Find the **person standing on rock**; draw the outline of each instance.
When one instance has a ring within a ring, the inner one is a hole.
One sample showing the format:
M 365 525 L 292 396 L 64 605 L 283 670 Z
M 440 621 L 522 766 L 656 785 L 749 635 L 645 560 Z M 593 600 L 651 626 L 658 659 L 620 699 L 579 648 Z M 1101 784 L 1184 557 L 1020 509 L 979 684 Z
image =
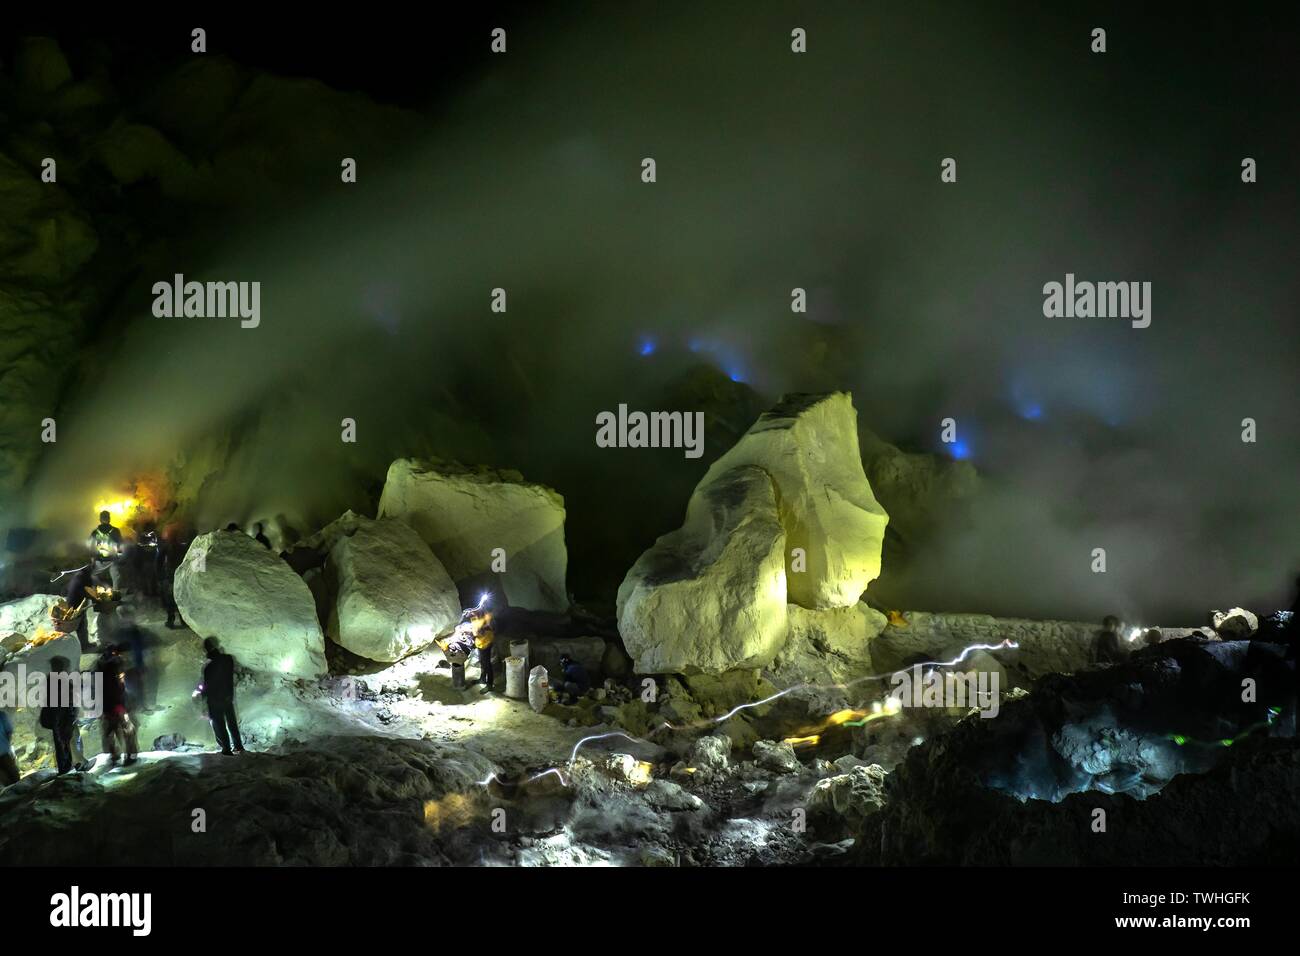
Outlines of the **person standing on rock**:
M 218 640 L 214 637 L 209 637 L 203 642 L 208 661 L 203 670 L 202 681 L 196 693 L 204 697 L 215 737 L 224 755 L 243 754 L 244 750 L 235 712 L 234 695 L 234 657 L 221 651 Z

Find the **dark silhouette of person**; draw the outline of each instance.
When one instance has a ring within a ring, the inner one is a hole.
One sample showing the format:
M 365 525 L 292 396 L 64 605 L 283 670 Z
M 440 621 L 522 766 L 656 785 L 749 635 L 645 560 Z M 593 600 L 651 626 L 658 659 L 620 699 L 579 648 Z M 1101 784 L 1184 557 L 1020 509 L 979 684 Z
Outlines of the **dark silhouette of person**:
M 1121 623 L 1117 617 L 1108 615 L 1103 620 L 1103 628 L 1097 632 L 1094 644 L 1094 657 L 1097 662 L 1106 663 L 1113 663 L 1121 661 L 1124 657 L 1121 646 L 1120 629 Z
M 181 532 L 174 530 L 165 537 L 159 548 L 158 560 L 156 564 L 158 576 L 158 588 L 162 605 L 167 613 L 166 627 L 170 629 L 184 624 L 176 624 L 179 614 L 174 595 L 174 585 L 175 575 L 188 549 L 189 543 Z
M 562 655 L 559 662 L 561 674 L 557 689 L 561 693 L 562 702 L 572 703 L 586 694 L 590 688 L 590 678 L 584 666 L 567 655 Z
M 14 726 L 11 718 L 7 712 L 0 708 L 0 789 L 18 782 L 21 776 L 20 770 L 12 746 L 12 736 L 14 732 Z
M 68 606 L 75 609 L 88 599 L 88 588 L 93 587 L 92 566 L 88 564 L 71 575 L 65 599 Z M 78 619 L 76 631 L 83 651 L 90 648 L 88 633 L 88 610 L 83 610 Z
M 110 645 L 100 657 L 96 669 L 103 675 L 101 729 L 103 749 L 110 754 L 110 765 L 116 765 L 124 751 L 125 755 L 124 766 L 136 763 L 138 750 L 136 727 L 130 713 L 130 703 L 125 683 L 125 666 L 121 656 L 122 649 L 116 645 Z
M 130 655 L 124 671 L 124 679 L 131 710 L 149 712 L 151 708 L 146 690 L 147 672 L 146 648 L 151 644 L 150 636 L 138 622 L 130 609 L 125 607 L 118 611 L 118 625 L 113 634 L 113 642 Z
M 66 657 L 56 656 L 50 659 L 50 678 L 46 704 L 42 709 L 39 719 L 41 726 L 52 732 L 58 774 L 62 775 L 74 770 L 83 772 L 91 768 L 90 762 L 85 760 L 77 724 L 79 714 L 75 702 L 71 697 L 72 688 L 68 681 L 69 675 L 75 679 L 75 673 L 70 674 L 71 665 Z
M 262 544 L 268 550 L 273 550 L 270 540 L 264 533 L 264 526 L 260 521 L 256 526 L 255 540 Z
M 209 662 L 203 667 L 202 682 L 198 691 L 205 699 L 211 724 L 217 741 L 224 755 L 243 754 L 244 750 L 237 722 L 234 699 L 234 658 L 222 651 L 216 637 L 205 638 L 204 646 Z

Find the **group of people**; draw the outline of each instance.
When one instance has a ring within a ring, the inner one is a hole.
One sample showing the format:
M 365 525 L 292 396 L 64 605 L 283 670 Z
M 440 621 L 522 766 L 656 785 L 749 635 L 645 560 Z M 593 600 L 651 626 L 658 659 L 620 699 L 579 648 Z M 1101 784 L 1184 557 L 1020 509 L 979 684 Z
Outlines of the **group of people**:
M 159 602 L 167 614 L 166 627 L 183 627 L 173 596 L 173 578 L 188 546 L 188 535 L 172 533 L 160 538 L 154 530 L 144 532 L 135 546 L 128 551 L 121 530 L 113 526 L 111 512 L 103 511 L 87 540 L 88 564 L 72 571 L 64 598 L 67 608 L 82 609 L 68 628 L 76 632 L 83 650 L 90 650 L 87 606 L 98 605 L 101 610 L 98 639 L 101 651 L 94 665 L 102 746 L 112 766 L 134 764 L 138 758 L 138 715 L 150 713 L 155 692 L 147 666 L 149 636 L 129 606 L 119 602 L 127 586 Z M 51 733 L 58 774 L 89 770 L 93 764 L 82 747 L 81 728 L 91 720 L 70 696 L 67 689 L 80 680 L 79 662 L 60 656 L 50 658 L 46 702 L 37 719 L 41 727 Z M 245 752 L 235 709 L 235 661 L 212 636 L 204 641 L 206 661 L 194 696 L 203 700 L 221 753 L 231 756 Z M 18 781 L 21 772 L 12 745 L 14 726 L 10 715 L 0 710 L 0 788 Z M 259 524 L 256 540 L 270 548 Z
M 471 653 L 476 654 L 480 675 L 478 680 L 483 694 L 493 693 L 496 675 L 494 659 L 496 634 L 492 612 L 483 607 L 483 601 L 478 606 L 465 610 L 460 621 L 447 637 L 436 642 L 453 667 L 461 666 Z M 553 685 L 562 702 L 572 703 L 587 694 L 591 685 L 590 678 L 583 664 L 563 654 L 559 659 L 560 669 Z

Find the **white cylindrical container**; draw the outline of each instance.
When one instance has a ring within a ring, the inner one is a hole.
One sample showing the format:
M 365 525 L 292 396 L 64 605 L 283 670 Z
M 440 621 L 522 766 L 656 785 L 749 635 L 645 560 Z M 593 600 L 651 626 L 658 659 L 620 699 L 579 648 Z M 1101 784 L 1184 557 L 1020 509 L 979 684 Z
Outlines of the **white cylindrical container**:
M 528 698 L 530 705 L 534 711 L 540 714 L 546 707 L 549 702 L 549 687 L 548 674 L 546 668 L 540 665 L 535 667 L 529 672 L 528 685 Z
M 526 673 L 526 660 L 522 657 L 511 655 L 505 659 L 506 681 L 506 696 L 515 699 L 525 699 L 528 695 L 528 689 Z

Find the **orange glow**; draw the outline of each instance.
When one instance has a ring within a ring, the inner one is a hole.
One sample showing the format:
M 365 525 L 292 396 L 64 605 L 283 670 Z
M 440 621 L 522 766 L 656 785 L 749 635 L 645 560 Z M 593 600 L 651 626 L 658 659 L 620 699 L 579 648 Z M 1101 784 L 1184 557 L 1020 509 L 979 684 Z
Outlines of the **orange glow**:
M 435 832 L 441 832 L 448 829 L 457 829 L 468 825 L 474 818 L 474 805 L 470 797 L 464 794 L 452 793 L 440 800 L 429 800 L 423 804 L 423 814 L 425 825 Z
M 36 647 L 61 636 L 59 632 L 42 627 L 37 629 L 36 633 L 29 643 L 29 646 Z

